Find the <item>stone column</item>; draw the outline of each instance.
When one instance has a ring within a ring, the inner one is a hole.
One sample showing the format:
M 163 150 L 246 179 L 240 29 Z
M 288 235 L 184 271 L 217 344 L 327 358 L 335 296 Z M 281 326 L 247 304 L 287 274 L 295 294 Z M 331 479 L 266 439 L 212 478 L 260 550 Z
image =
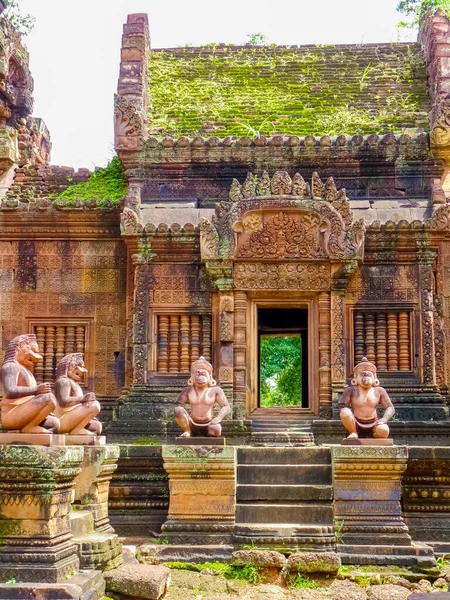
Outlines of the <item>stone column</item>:
M 422 545 L 412 547 L 408 529 L 401 516 L 401 480 L 407 466 L 408 450 L 406 446 L 338 446 L 332 448 L 332 459 L 334 498 L 334 517 L 339 553 L 344 564 L 381 564 L 433 566 L 435 561 L 431 547 Z
M 234 322 L 234 397 L 233 416 L 236 420 L 245 418 L 246 406 L 247 368 L 246 361 L 247 325 L 247 293 L 242 291 L 235 291 L 234 298 L 235 317 Z
M 37 582 L 54 583 L 65 582 L 78 570 L 79 564 L 76 547 L 72 539 L 69 515 L 75 477 L 80 473 L 83 456 L 83 448 L 58 446 L 52 447 L 36 446 L 0 445 L 0 535 L 1 539 L 0 552 L 0 581 L 6 581 L 13 578 L 18 582 Z
M 76 536 L 75 541 L 78 545 L 81 564 L 82 568 L 102 570 L 116 568 L 122 564 L 122 545 L 109 522 L 108 509 L 108 501 L 110 482 L 113 474 L 116 469 L 120 451 L 119 445 L 105 445 L 103 446 L 83 446 L 84 454 L 81 473 L 75 478 L 75 501 L 72 507 L 75 513 L 86 511 L 92 514 L 93 524 L 93 532 Z
M 198 546 L 209 546 L 208 554 L 205 558 L 222 558 L 230 555 L 235 518 L 236 494 L 236 449 L 232 447 L 208 446 L 165 446 L 163 450 L 164 467 L 169 475 L 169 488 L 170 498 L 168 519 L 162 528 L 163 535 L 173 547 L 167 550 L 166 560 L 171 556 L 182 556 L 187 559 L 199 551 Z M 174 544 L 178 550 L 173 549 Z
M 331 419 L 332 415 L 331 363 L 331 298 L 329 292 L 320 292 L 318 301 L 319 307 L 319 415 Z
M 220 345 L 219 356 L 219 367 L 218 380 L 224 391 L 227 397 L 232 395 L 233 389 L 233 358 L 234 328 L 234 297 L 232 291 L 221 291 L 219 294 L 219 341 Z M 229 398 L 231 404 L 231 398 Z
M 134 307 L 133 336 L 133 384 L 142 385 L 146 383 L 147 373 L 148 349 L 149 307 L 149 298 L 152 279 L 151 274 L 151 268 L 149 264 L 139 262 L 135 268 L 135 284 Z

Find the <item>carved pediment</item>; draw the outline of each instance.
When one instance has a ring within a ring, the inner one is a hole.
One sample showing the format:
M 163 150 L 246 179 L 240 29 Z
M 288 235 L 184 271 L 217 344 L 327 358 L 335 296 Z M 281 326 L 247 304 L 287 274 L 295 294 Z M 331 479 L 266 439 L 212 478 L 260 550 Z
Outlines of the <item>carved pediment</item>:
M 323 183 L 315 172 L 309 185 L 298 172 L 292 179 L 286 171 L 277 171 L 271 179 L 265 171 L 259 179 L 249 172 L 243 185 L 233 179 L 229 200 L 221 202 L 217 207 L 212 223 L 202 224 L 201 251 L 203 260 L 219 259 L 236 260 L 309 260 L 338 259 L 347 260 L 362 259 L 365 226 L 363 219 L 354 222 L 345 189 L 337 190 L 332 177 Z

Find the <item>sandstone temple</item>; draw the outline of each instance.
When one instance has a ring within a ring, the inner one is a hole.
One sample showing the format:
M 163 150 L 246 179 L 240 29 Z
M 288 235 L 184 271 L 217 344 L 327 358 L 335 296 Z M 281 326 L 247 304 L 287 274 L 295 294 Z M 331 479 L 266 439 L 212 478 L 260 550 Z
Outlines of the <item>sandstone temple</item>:
M 253 542 L 270 549 L 336 549 L 336 523 L 345 523 L 347 538 L 341 549 L 342 562 L 376 562 L 381 555 L 392 564 L 434 564 L 432 556 L 450 550 L 450 106 L 450 21 L 439 11 L 422 21 L 417 43 L 308 46 L 210 46 L 151 49 L 147 14 L 129 14 L 123 31 L 119 77 L 114 103 L 115 158 L 107 169 L 93 173 L 50 164 L 51 138 L 43 121 L 33 116 L 33 82 L 20 36 L 4 22 L 0 23 L 0 306 L 2 360 L 9 341 L 23 333 L 35 334 L 44 360 L 35 367 L 36 382 L 55 381 L 57 364 L 68 353 L 83 353 L 88 373 L 84 383 L 100 400 L 107 441 L 120 445 L 121 455 L 109 494 L 109 515 L 118 534 L 149 536 L 162 528 L 171 549 L 189 545 L 221 547 L 220 555 Z M 183 449 L 192 468 L 200 469 L 209 455 L 211 483 L 222 489 L 216 517 L 201 515 L 186 484 L 177 502 L 174 493 L 182 478 L 173 412 L 176 398 L 190 376 L 191 364 L 202 356 L 213 365 L 214 376 L 232 408 L 222 427 L 228 444 L 211 455 Z M 396 446 L 387 459 L 367 446 L 358 461 L 347 447 L 329 452 L 345 436 L 337 402 L 364 356 L 374 364 L 397 412 L 389 427 Z M 264 401 L 262 369 L 263 342 L 273 336 L 295 338 L 301 345 L 297 394 L 287 405 Z M 354 481 L 363 481 L 365 514 L 351 508 Z M 392 515 L 381 517 L 377 488 L 383 489 Z M 368 550 L 381 520 L 384 528 L 379 552 Z M 167 471 L 171 479 L 170 511 Z

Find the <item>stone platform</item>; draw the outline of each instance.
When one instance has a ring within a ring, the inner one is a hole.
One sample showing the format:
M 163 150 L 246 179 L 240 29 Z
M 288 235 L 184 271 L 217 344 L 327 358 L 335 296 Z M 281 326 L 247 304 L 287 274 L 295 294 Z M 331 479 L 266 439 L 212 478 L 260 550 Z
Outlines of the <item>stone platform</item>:
M 84 573 L 79 573 L 60 583 L 32 583 L 0 584 L 0 600 L 27 600 L 31 599 L 48 600 L 102 600 L 105 596 L 105 582 L 101 572 L 97 571 L 92 571 Z
M 180 436 L 175 439 L 175 445 L 184 446 L 226 446 L 226 439 L 222 437 L 185 437 Z
M 86 435 L 65 435 L 65 441 L 66 445 L 75 445 L 104 446 L 106 442 L 106 436 Z
M 412 544 L 408 528 L 401 516 L 401 478 L 406 469 L 408 456 L 408 448 L 403 446 L 341 446 L 331 448 L 332 456 L 334 496 L 334 516 L 339 553 L 344 564 L 400 565 L 409 566 L 431 567 L 436 565 L 432 549 L 428 545 Z
M 47 433 L 35 434 L 22 433 L 19 431 L 0 432 L 0 445 L 8 445 L 12 444 L 21 445 L 46 446 L 62 446 L 66 445 L 66 436 L 64 435 Z
M 393 446 L 393 439 L 386 439 L 364 438 L 344 438 L 341 443 L 341 445 L 348 446 L 379 446 L 377 447 Z
M 0 548 L 0 581 L 7 581 L 13 578 L 17 582 L 28 582 L 65 583 L 78 570 L 79 564 L 76 545 L 72 541 L 69 518 L 75 478 L 80 473 L 83 456 L 83 448 L 59 446 L 0 445 L 0 529 L 2 541 Z
M 235 479 L 236 469 L 236 449 L 231 447 L 211 446 L 165 446 L 162 451 L 164 466 L 169 475 L 170 497 L 168 518 L 162 527 L 163 536 L 174 546 L 187 546 L 186 552 L 192 545 L 192 552 L 196 551 L 195 546 L 217 546 L 217 557 L 223 554 L 223 545 L 231 544 L 235 519 L 236 493 Z M 214 552 L 209 558 L 214 561 Z

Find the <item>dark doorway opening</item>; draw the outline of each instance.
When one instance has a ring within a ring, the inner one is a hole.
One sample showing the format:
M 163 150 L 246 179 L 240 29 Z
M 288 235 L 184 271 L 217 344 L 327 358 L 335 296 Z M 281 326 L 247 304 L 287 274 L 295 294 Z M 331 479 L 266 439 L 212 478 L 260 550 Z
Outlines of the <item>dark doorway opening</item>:
M 308 309 L 259 308 L 258 313 L 258 356 L 259 378 L 259 407 L 284 406 L 289 406 L 308 409 Z

